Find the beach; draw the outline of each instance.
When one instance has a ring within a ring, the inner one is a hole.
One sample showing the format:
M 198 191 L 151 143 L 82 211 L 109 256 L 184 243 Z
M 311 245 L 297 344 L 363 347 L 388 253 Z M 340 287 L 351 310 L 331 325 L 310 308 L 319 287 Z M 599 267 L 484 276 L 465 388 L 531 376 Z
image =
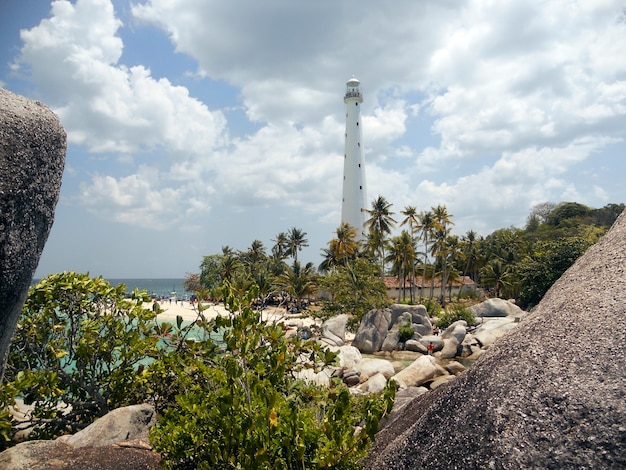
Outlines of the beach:
M 178 300 L 177 302 L 167 300 L 159 301 L 161 311 L 157 317 L 159 320 L 175 323 L 177 316 L 183 317 L 183 321 L 189 322 L 194 321 L 198 318 L 197 303 L 193 304 L 188 301 L 182 301 Z M 230 314 L 223 304 L 215 304 L 211 302 L 202 304 L 209 307 L 203 310 L 204 317 L 209 320 L 221 316 L 227 316 Z M 276 307 L 266 307 L 262 313 L 262 320 L 268 322 L 281 322 L 286 318 L 285 309 Z M 152 309 L 153 302 L 144 303 L 144 308 L 148 309 Z

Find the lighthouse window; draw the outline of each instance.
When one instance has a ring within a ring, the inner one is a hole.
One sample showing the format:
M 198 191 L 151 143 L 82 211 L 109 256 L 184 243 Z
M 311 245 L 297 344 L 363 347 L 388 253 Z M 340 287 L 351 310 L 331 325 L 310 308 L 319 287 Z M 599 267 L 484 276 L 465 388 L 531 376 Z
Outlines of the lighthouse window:
M 360 189 L 362 189 L 362 186 L 360 186 Z
M 357 121 L 356 125 L 359 126 L 359 123 Z
M 358 106 L 358 102 L 354 104 L 356 105 L 357 106 Z
M 360 147 L 360 143 L 357 143 L 358 147 Z
M 359 169 L 361 166 L 360 162 L 358 165 Z

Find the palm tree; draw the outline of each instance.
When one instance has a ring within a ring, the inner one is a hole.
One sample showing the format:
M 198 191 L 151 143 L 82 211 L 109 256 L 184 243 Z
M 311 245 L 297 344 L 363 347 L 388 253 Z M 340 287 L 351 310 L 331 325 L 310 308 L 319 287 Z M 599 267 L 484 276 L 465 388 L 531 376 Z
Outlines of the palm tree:
M 409 226 L 411 238 L 411 244 L 415 253 L 416 247 L 415 234 L 419 227 L 418 216 L 417 210 L 415 206 L 406 206 L 404 210 L 400 213 L 406 217 L 400 224 L 402 226 L 408 224 Z M 415 281 L 415 261 L 411 267 L 411 274 L 412 278 L 410 288 L 410 300 L 412 304 L 414 300 L 414 295 L 413 289 Z
M 279 289 L 286 292 L 291 296 L 296 299 L 296 305 L 299 310 L 302 304 L 302 299 L 313 294 L 317 287 L 315 269 L 313 263 L 307 263 L 303 269 L 298 261 L 294 261 L 293 267 L 288 267 L 284 273 L 276 278 L 275 283 Z
M 320 272 L 327 272 L 341 263 L 345 264 L 356 256 L 358 251 L 359 246 L 356 240 L 356 229 L 349 224 L 344 222 L 336 230 L 336 237 L 328 243 L 329 249 L 322 249 L 325 255 L 324 260 L 319 267 Z
M 419 214 L 419 226 L 421 230 L 422 235 L 421 237 L 424 243 L 424 252 L 423 273 L 421 283 L 421 292 L 423 296 L 424 285 L 424 281 L 426 277 L 426 272 L 428 264 L 428 259 L 430 235 L 431 235 L 435 227 L 435 220 L 432 212 L 427 211 Z M 433 279 L 434 277 L 434 271 L 433 273 Z
M 389 251 L 386 261 L 392 263 L 392 270 L 397 276 L 399 285 L 402 284 L 402 291 L 400 300 L 405 298 L 406 282 L 407 274 L 415 264 L 415 252 L 411 237 L 407 231 L 403 230 L 400 236 L 395 237 L 390 240 Z
M 482 277 L 484 284 L 493 286 L 495 296 L 499 297 L 501 292 L 504 287 L 508 286 L 511 278 L 510 266 L 505 266 L 499 259 L 493 259 L 483 268 Z
M 288 244 L 288 240 L 287 236 L 284 231 L 277 234 L 276 238 L 271 240 L 276 244 L 272 248 L 272 253 L 275 258 L 282 260 L 287 257 Z
M 434 246 L 441 250 L 440 255 L 436 251 L 432 252 L 436 260 L 438 256 L 442 264 L 441 269 L 441 298 L 442 306 L 445 301 L 444 289 L 447 284 L 446 257 L 447 257 L 446 248 L 447 250 L 446 239 L 450 231 L 447 225 L 455 225 L 451 221 L 452 214 L 448 214 L 446 206 L 440 204 L 436 207 L 432 207 L 433 215 L 436 224 L 437 234 L 437 239 Z
M 373 240 L 377 243 L 377 251 L 380 257 L 381 263 L 381 279 L 384 278 L 385 268 L 385 249 L 386 235 L 391 234 L 391 229 L 395 226 L 396 222 L 393 218 L 394 213 L 390 210 L 392 206 L 383 196 L 379 195 L 378 198 L 372 201 L 371 209 L 366 211 L 371 217 L 364 223 L 368 228 Z
M 298 262 L 297 255 L 298 251 L 301 251 L 303 247 L 309 247 L 308 240 L 305 238 L 307 234 L 300 229 L 295 227 L 291 228 L 287 235 L 287 248 L 286 255 L 294 257 L 294 262 Z

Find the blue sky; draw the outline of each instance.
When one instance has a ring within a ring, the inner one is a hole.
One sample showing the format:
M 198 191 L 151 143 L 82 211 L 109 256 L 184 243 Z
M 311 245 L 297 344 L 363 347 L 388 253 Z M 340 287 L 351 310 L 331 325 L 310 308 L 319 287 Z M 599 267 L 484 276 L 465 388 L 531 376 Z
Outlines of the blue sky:
M 364 98 L 362 117 L 369 201 L 383 194 L 398 215 L 409 204 L 422 211 L 443 203 L 453 217 L 453 232 L 461 236 L 471 229 L 484 236 L 501 227 L 523 227 L 531 207 L 542 202 L 576 201 L 594 207 L 626 202 L 623 176 L 626 172 L 626 3 L 608 0 L 588 2 L 558 0 L 421 2 L 329 1 L 107 0 L 46 1 L 38 0 L 3 0 L 0 4 L 0 87 L 44 102 L 58 114 L 68 134 L 67 162 L 55 222 L 36 275 L 72 270 L 111 277 L 181 277 L 197 270 L 203 255 L 219 253 L 224 245 L 245 251 L 256 238 L 269 250 L 277 233 L 297 227 L 305 231 L 310 245 L 299 258 L 319 264 L 321 252 L 340 223 L 345 82 L 354 75 L 361 81 Z

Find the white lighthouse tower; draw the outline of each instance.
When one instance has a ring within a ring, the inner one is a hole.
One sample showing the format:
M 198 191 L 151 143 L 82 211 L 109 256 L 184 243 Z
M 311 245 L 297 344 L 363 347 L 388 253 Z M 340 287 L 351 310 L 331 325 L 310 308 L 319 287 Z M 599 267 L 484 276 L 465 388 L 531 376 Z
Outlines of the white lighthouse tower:
M 348 81 L 345 97 L 346 111 L 345 152 L 344 156 L 343 189 L 342 209 L 341 222 L 349 224 L 356 229 L 356 236 L 357 240 L 363 239 L 366 210 L 366 186 L 362 139 L 362 131 L 360 105 L 363 101 L 359 80 L 353 77 Z

